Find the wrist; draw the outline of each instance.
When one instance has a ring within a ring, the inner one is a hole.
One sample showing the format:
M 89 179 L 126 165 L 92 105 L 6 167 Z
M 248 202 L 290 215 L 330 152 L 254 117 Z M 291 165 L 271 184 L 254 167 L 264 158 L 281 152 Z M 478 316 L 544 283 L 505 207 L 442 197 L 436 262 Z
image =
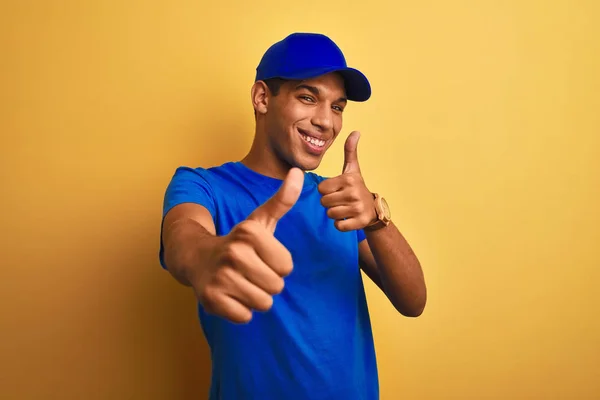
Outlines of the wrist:
M 203 235 L 190 235 L 180 248 L 180 254 L 178 262 L 178 271 L 181 277 L 189 286 L 193 286 L 199 281 L 200 277 L 210 263 L 217 258 L 219 244 L 224 238 L 207 234 Z
M 373 220 L 366 226 L 364 228 L 365 231 L 373 231 L 381 229 L 388 226 L 391 222 L 391 213 L 388 205 L 385 199 L 376 193 L 372 193 L 373 197 L 373 207 L 375 212 L 375 216 Z

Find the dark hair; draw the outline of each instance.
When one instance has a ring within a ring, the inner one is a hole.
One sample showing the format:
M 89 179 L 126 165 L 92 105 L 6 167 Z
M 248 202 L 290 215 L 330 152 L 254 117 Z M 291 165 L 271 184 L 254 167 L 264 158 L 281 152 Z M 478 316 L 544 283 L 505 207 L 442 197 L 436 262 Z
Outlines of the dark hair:
M 281 86 L 288 81 L 287 79 L 279 78 L 269 78 L 264 81 L 269 89 L 273 96 L 277 96 L 279 93 Z
M 275 77 L 277 78 L 273 78 L 265 79 L 264 81 L 272 95 L 276 97 L 279 93 L 280 89 L 283 84 L 289 81 L 288 79 L 279 78 Z M 256 116 L 257 115 L 256 110 L 254 110 L 254 115 Z

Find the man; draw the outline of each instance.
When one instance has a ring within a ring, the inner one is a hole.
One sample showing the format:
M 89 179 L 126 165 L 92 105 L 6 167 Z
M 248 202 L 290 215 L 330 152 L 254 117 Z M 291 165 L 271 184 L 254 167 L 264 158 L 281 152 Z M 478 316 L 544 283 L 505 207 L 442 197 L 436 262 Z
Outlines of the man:
M 419 262 L 390 218 L 386 203 L 380 196 L 369 191 L 361 175 L 357 153 L 358 132 L 351 133 L 345 143 L 345 159 L 341 175 L 326 179 L 310 171 L 315 169 L 342 129 L 342 115 L 348 101 L 365 102 L 371 95 L 370 83 L 362 73 L 347 66 L 344 56 L 336 44 L 324 35 L 296 33 L 270 47 L 261 59 L 251 93 L 256 122 L 255 137 L 249 153 L 241 160 L 210 168 L 178 167 L 166 191 L 160 257 L 162 265 L 183 285 L 191 286 L 198 300 L 200 320 L 210 348 L 213 366 L 210 399 L 311 400 L 373 400 L 379 397 L 377 368 L 370 322 L 360 269 L 383 291 L 400 314 L 415 317 L 422 313 L 426 300 L 426 287 Z

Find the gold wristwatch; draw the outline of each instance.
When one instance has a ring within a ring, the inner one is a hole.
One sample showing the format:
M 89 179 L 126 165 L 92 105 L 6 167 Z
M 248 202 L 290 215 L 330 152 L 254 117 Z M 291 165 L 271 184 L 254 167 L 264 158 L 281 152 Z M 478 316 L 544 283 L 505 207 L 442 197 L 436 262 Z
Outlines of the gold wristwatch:
M 391 213 L 388 205 L 385 199 L 378 194 L 373 192 L 374 199 L 374 203 L 376 214 L 376 220 L 364 228 L 365 231 L 374 231 L 382 228 L 389 225 L 391 221 Z

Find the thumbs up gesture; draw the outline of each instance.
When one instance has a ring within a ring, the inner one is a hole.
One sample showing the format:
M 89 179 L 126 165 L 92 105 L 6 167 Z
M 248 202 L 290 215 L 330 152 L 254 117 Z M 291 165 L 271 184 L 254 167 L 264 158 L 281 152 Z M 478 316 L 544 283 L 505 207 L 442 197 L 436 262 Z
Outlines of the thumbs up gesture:
M 373 194 L 368 190 L 362 177 L 358 160 L 357 147 L 361 132 L 353 131 L 348 137 L 344 145 L 345 156 L 341 175 L 333 178 L 327 179 L 320 183 L 318 189 L 322 196 L 321 201 L 322 205 L 327 208 L 327 215 L 335 220 L 334 224 L 338 230 L 345 231 L 361 229 L 377 219 Z
M 253 310 L 266 311 L 270 309 L 273 303 L 273 296 L 281 292 L 284 286 L 284 277 L 291 273 L 293 266 L 291 254 L 273 235 L 278 222 L 295 204 L 302 190 L 304 176 L 301 170 L 295 168 L 290 171 L 277 193 L 254 211 L 246 219 L 235 226 L 227 235 L 220 237 L 206 263 L 201 267 L 193 285 L 200 302 L 208 313 L 220 316 L 236 323 L 245 323 L 251 320 Z

